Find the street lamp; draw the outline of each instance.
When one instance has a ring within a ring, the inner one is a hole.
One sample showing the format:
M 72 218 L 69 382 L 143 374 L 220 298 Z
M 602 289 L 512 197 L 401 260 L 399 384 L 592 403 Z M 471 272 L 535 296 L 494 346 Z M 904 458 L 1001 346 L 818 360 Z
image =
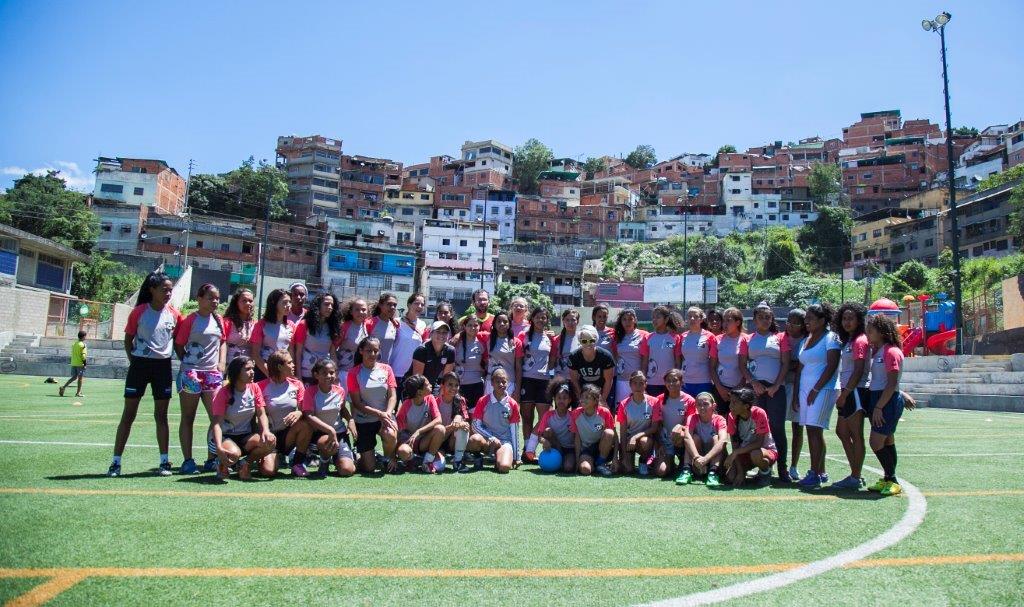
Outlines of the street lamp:
M 685 203 L 684 198 L 681 196 L 676 198 L 678 203 L 683 203 L 684 233 L 684 241 L 683 280 L 683 307 L 685 308 L 687 304 L 687 286 L 688 264 L 688 207 Z
M 484 213 L 483 218 L 477 217 L 478 220 L 481 221 L 482 230 L 481 235 L 481 257 L 480 280 L 480 289 L 484 289 L 484 278 L 486 254 L 486 239 L 487 217 L 488 207 L 486 199 L 484 202 Z
M 955 194 L 955 176 L 953 162 L 953 151 L 951 118 L 949 98 L 948 73 L 944 29 L 952 17 L 949 12 L 942 12 L 932 20 L 923 20 L 921 24 L 924 30 L 930 32 L 937 32 L 940 36 L 946 128 L 947 170 L 952 237 L 953 269 L 953 284 L 955 308 L 954 315 L 954 322 L 956 334 L 955 348 L 958 355 L 963 353 L 962 332 L 963 323 L 962 308 L 961 277 L 961 263 L 959 243 L 958 213 Z

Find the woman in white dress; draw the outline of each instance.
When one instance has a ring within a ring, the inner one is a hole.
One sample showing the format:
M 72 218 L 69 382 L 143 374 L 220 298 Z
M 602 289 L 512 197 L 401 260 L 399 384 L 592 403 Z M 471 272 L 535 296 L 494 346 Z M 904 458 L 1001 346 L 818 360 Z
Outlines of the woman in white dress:
M 828 429 L 831 415 L 838 397 L 838 372 L 842 345 L 835 333 L 829 330 L 834 312 L 829 304 L 816 304 L 806 308 L 805 323 L 808 334 L 799 347 L 795 391 L 796 399 L 791 405 L 799 414 L 798 422 L 806 429 L 811 462 L 811 468 L 800 482 L 801 486 L 816 487 L 828 480 L 825 470 L 826 449 L 823 432 Z

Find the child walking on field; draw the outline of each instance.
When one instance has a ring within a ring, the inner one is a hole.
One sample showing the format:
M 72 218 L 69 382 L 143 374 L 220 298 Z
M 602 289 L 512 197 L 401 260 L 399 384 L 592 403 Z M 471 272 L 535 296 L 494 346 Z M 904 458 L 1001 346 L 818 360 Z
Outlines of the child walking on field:
M 67 381 L 59 390 L 59 394 L 62 398 L 68 386 L 77 380 L 77 384 L 76 397 L 82 397 L 82 387 L 86 365 L 87 347 L 85 340 L 87 333 L 84 331 L 79 331 L 77 337 L 77 341 L 72 345 L 70 357 L 71 371 L 71 376 Z

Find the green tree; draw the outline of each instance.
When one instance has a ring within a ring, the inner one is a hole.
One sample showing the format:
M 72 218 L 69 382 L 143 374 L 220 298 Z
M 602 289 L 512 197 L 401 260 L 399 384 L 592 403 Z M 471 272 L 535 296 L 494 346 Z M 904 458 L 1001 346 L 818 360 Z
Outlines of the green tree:
M 0 220 L 9 225 L 41 237 L 48 238 L 87 254 L 92 250 L 99 233 L 99 223 L 95 214 L 87 207 L 86 195 L 66 189 L 66 184 L 57 171 L 49 171 L 45 176 L 28 174 L 15 181 L 14 186 L 0 197 Z
M 1024 178 L 1024 164 L 1019 164 L 1007 170 L 990 176 L 979 183 L 978 188 L 979 191 L 990 189 L 1011 181 Z
M 644 169 L 652 167 L 657 161 L 657 157 L 653 146 L 647 145 L 639 145 L 625 157 L 624 162 L 630 166 L 637 169 Z
M 808 177 L 808 184 L 811 197 L 818 206 L 828 206 L 837 204 L 841 201 L 842 189 L 842 172 L 838 165 L 833 164 L 815 163 Z
M 902 264 L 896 271 L 887 276 L 892 284 L 892 289 L 896 295 L 910 294 L 915 295 L 928 291 L 932 286 L 933 282 L 930 269 L 918 260 L 911 260 Z
M 519 296 L 526 298 L 529 303 L 530 311 L 535 307 L 540 306 L 547 310 L 549 318 L 553 318 L 554 312 L 553 304 L 549 296 L 542 293 L 538 284 L 534 283 L 512 284 L 514 283 L 503 282 L 498 285 L 494 298 L 490 302 L 489 309 L 492 313 L 502 310 L 508 311 L 512 299 Z
M 784 239 L 769 239 L 765 253 L 765 278 L 772 279 L 784 276 L 796 271 L 801 271 L 800 248 L 791 238 Z
M 233 199 L 223 176 L 211 174 L 197 174 L 192 176 L 189 186 L 189 209 L 191 213 L 205 214 L 212 210 L 218 212 L 226 212 L 226 210 L 235 206 L 237 198 Z
M 583 165 L 584 170 L 586 175 L 586 179 L 594 179 L 595 174 L 604 170 L 606 167 L 604 160 L 600 158 L 588 157 Z
M 74 278 L 72 286 L 72 294 L 84 299 L 110 303 L 122 302 L 136 291 L 143 280 L 144 276 L 133 271 L 124 264 L 111 260 L 108 253 L 101 251 L 93 251 L 90 257 L 90 262 L 86 264 L 75 264 L 74 269 Z
M 260 218 L 264 217 L 269 196 L 271 206 L 270 211 L 271 219 L 281 219 L 288 216 L 288 212 L 283 203 L 288 194 L 288 182 L 284 172 L 262 159 L 258 164 L 251 155 L 240 167 L 227 174 L 224 179 L 234 204 L 234 209 L 229 205 L 229 213 L 247 217 Z
M 953 137 L 978 137 L 979 133 L 978 128 L 972 127 L 961 126 L 953 129 Z
M 687 244 L 687 259 L 688 273 L 699 274 L 710 277 L 718 277 L 721 281 L 732 277 L 735 273 L 735 268 L 742 260 L 742 253 L 737 246 L 731 244 L 725 240 L 710 236 L 703 236 L 695 238 L 690 238 Z M 680 237 L 672 237 L 681 241 Z
M 516 147 L 514 151 L 513 177 L 518 185 L 518 192 L 525 194 L 536 194 L 538 186 L 538 177 L 539 173 L 549 168 L 550 162 L 554 156 L 551 149 L 535 138 L 531 138 L 521 145 Z
M 849 208 L 834 206 L 818 207 L 818 216 L 814 221 L 804 225 L 799 232 L 798 243 L 809 255 L 817 270 L 827 272 L 836 272 L 841 270 L 844 262 L 849 260 L 850 250 L 850 236 L 853 224 L 852 214 Z
M 718 155 L 722 154 L 731 153 L 736 153 L 737 151 L 736 147 L 730 144 L 727 144 L 720 147 L 717 152 Z
M 1024 182 L 1014 189 L 1010 199 L 1010 203 L 1013 210 L 1009 217 L 1009 221 L 1008 236 L 1015 238 L 1017 242 L 1024 242 Z

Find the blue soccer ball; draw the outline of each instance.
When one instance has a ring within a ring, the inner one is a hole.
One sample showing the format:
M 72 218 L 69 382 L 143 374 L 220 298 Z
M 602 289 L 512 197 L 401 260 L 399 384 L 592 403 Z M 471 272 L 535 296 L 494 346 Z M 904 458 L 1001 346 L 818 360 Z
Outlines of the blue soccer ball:
M 540 469 L 546 472 L 557 472 L 561 470 L 562 462 L 562 455 L 557 449 L 545 449 L 540 455 L 538 461 Z

